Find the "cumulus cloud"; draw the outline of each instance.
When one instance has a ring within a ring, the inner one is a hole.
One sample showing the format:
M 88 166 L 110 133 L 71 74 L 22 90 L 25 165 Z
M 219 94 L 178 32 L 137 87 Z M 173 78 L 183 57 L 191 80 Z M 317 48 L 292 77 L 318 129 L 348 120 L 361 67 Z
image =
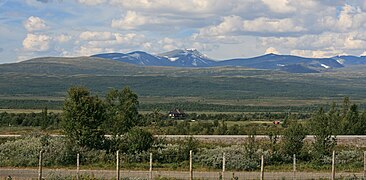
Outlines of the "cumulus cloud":
M 53 39 L 56 41 L 60 43 L 64 43 L 70 41 L 72 37 L 69 35 L 62 34 L 57 36 Z
M 344 43 L 344 47 L 347 49 L 364 49 L 366 46 L 366 42 L 364 40 L 356 39 L 354 35 L 352 34 L 349 35 L 349 36 L 345 38 Z
M 36 1 L 44 3 L 47 3 L 51 0 L 36 0 Z
M 27 34 L 27 36 L 23 41 L 23 48 L 27 51 L 39 51 L 37 52 L 45 51 L 49 50 L 49 45 L 51 38 L 50 36 L 45 35 Z
M 123 18 L 119 19 L 113 19 L 112 22 L 111 26 L 114 28 L 125 29 L 134 29 L 140 26 L 147 24 L 157 24 L 161 22 L 157 19 L 156 19 L 139 14 L 137 12 L 133 11 L 127 11 L 127 12 Z
M 142 49 L 148 48 L 152 46 L 148 41 L 145 36 L 141 34 L 131 33 L 126 33 L 124 34 L 115 32 L 103 31 L 86 31 L 80 33 L 75 43 L 76 47 L 74 53 L 70 52 L 63 53 L 69 56 L 74 55 L 81 56 L 95 54 L 101 52 L 116 52 L 121 51 L 127 49 L 131 50 Z
M 41 30 L 47 29 L 47 25 L 46 25 L 44 20 L 38 17 L 32 16 L 30 16 L 24 23 L 24 27 L 26 28 L 28 32 L 40 31 Z
M 274 36 L 277 34 L 281 34 L 286 33 L 288 34 L 306 31 L 306 29 L 300 25 L 296 25 L 294 21 L 288 18 L 282 19 L 271 19 L 262 17 L 252 20 L 244 20 L 238 16 L 228 16 L 224 17 L 221 23 L 217 25 L 203 28 L 200 31 L 199 35 L 206 36 L 219 36 L 236 34 L 239 35 L 250 35 L 254 34 L 257 35 L 270 36 Z
M 124 1 L 118 0 L 111 0 L 111 3 L 115 5 L 119 5 L 126 9 L 135 10 L 142 10 L 146 12 L 160 12 L 178 14 L 186 14 L 186 16 L 192 16 L 192 14 L 200 14 L 215 13 L 220 12 L 217 10 L 229 9 L 233 9 L 237 3 L 237 0 L 230 1 L 222 0 L 186 0 L 182 1 L 170 0 L 122 0 Z
M 87 5 L 98 5 L 106 2 L 106 0 L 77 0 L 79 3 Z
M 44 3 L 59 2 L 63 0 L 23 0 L 29 6 L 25 6 L 49 11 L 51 16 L 36 17 L 36 15 L 29 14 L 27 19 L 22 24 L 28 32 L 24 36 L 24 30 L 18 33 L 18 40 L 23 43 L 24 53 L 40 55 L 51 53 L 65 55 L 87 55 L 104 52 L 135 50 L 145 50 L 149 52 L 159 52 L 184 48 L 196 48 L 202 51 L 211 51 L 216 57 L 225 58 L 225 56 L 254 56 L 279 50 L 284 54 L 304 55 L 310 57 L 328 56 L 339 53 L 356 54 L 361 54 L 365 52 L 366 42 L 366 3 L 362 1 L 328 0 L 258 0 L 185 0 L 181 1 L 171 0 L 72 0 L 67 3 L 59 3 L 60 7 L 52 7 Z M 56 25 L 50 17 L 56 17 L 57 13 L 61 13 L 60 20 Z M 7 27 L 0 27 L 0 34 L 11 34 Z M 70 10 L 81 12 L 74 14 L 70 14 Z M 15 46 L 6 50 L 20 48 Z M 114 32 L 110 31 L 110 27 L 114 28 Z M 5 42 L 4 38 L 0 38 L 0 41 Z M 96 21 L 87 21 L 91 19 Z
M 343 5 L 340 11 L 338 16 L 334 16 L 334 14 L 329 14 L 325 16 L 321 17 L 317 20 L 316 25 L 324 31 L 343 32 L 347 32 L 357 30 L 364 28 L 365 28 L 366 18 L 366 12 L 362 11 L 361 7 L 357 6 L 353 6 L 346 4 L 344 5 Z
M 266 49 L 265 54 L 280 54 L 279 51 L 276 51 L 278 50 L 273 47 L 270 47 Z
M 296 9 L 289 4 L 289 0 L 262 0 L 263 3 L 268 6 L 269 9 L 275 12 L 280 13 L 285 13 L 294 12 Z
M 275 33 L 288 33 L 305 31 L 306 29 L 300 25 L 296 25 L 293 19 L 288 18 L 280 19 L 272 19 L 261 17 L 263 18 L 258 18 L 254 20 L 248 21 L 243 21 L 243 29 L 244 31 L 255 32 L 265 32 L 270 34 Z
M 115 39 L 115 35 L 110 32 L 102 32 L 88 31 L 84 31 L 86 32 L 82 32 L 79 37 L 82 40 L 86 40 L 103 41 L 108 40 Z

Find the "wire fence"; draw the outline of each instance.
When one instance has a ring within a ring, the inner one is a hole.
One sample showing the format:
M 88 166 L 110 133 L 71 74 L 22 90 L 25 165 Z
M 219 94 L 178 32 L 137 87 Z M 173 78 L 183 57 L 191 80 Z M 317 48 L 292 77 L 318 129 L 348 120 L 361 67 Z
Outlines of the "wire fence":
M 218 164 L 212 164 L 211 166 L 203 165 L 202 160 L 195 157 L 195 154 L 191 151 L 189 155 L 183 154 L 178 154 L 162 156 L 157 156 L 151 153 L 128 155 L 117 152 L 107 157 L 99 157 L 99 162 L 91 164 L 82 164 L 96 158 L 91 155 L 86 155 L 80 154 L 76 155 L 76 163 L 74 167 L 60 168 L 56 168 L 53 166 L 47 166 L 47 154 L 41 151 L 37 160 L 39 163 L 38 168 L 12 168 L 0 167 L 0 178 L 3 179 L 94 179 L 144 179 L 148 180 L 153 179 L 228 179 L 236 180 L 243 179 L 316 179 L 365 179 L 366 171 L 366 152 L 362 155 L 356 158 L 359 164 L 364 166 L 364 170 L 358 172 L 336 171 L 340 164 L 347 163 L 347 157 L 340 157 L 345 155 L 340 152 L 338 153 L 334 152 L 328 166 L 320 172 L 309 172 L 302 169 L 295 155 L 293 158 L 293 165 L 291 169 L 276 171 L 272 169 L 271 171 L 266 170 L 266 165 L 268 162 L 263 155 L 258 159 L 251 159 L 253 164 L 259 164 L 260 168 L 253 171 L 244 171 L 238 167 L 243 160 L 237 157 L 233 158 L 224 153 L 220 157 L 216 157 Z

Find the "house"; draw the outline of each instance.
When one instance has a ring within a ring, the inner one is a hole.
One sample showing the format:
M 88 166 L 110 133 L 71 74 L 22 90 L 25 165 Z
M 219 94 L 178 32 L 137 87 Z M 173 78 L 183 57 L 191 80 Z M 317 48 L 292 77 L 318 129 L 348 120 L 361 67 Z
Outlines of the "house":
M 177 108 L 176 109 L 169 111 L 168 116 L 169 118 L 174 119 L 182 119 L 186 118 L 186 113 L 184 113 L 184 111 Z

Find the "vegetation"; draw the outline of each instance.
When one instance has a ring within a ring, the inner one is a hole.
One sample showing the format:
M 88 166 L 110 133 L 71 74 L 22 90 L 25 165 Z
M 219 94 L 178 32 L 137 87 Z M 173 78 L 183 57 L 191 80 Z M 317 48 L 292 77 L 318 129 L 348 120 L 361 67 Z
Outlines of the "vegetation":
M 85 88 L 81 87 L 74 87 L 69 89 L 67 97 L 64 104 L 64 109 L 62 121 L 62 127 L 67 138 L 73 146 L 74 145 L 83 146 L 91 148 L 99 148 L 103 147 L 105 133 L 101 127 L 102 123 L 107 119 L 106 112 L 106 108 L 102 101 L 96 96 L 91 96 L 89 91 Z
M 158 163 L 157 167 L 163 168 L 186 169 L 190 150 L 193 150 L 196 166 L 209 169 L 220 168 L 222 153 L 227 153 L 227 168 L 235 170 L 255 170 L 259 168 L 259 157 L 264 154 L 267 166 L 291 163 L 292 154 L 296 154 L 300 162 L 320 169 L 329 163 L 331 151 L 337 149 L 336 138 L 337 134 L 353 134 L 365 132 L 365 112 L 359 112 L 357 104 L 350 104 L 349 98 L 345 98 L 341 107 L 334 103 L 326 112 L 322 107 L 313 114 L 289 113 L 211 114 L 200 114 L 190 113 L 187 120 L 177 120 L 169 119 L 156 108 L 152 113 L 138 114 L 139 103 L 137 94 L 127 87 L 120 90 L 111 89 L 105 99 L 93 94 L 87 89 L 83 87 L 72 87 L 67 92 L 62 115 L 51 113 L 46 107 L 40 113 L 22 114 L 16 114 L 0 113 L 0 124 L 4 126 L 13 125 L 24 125 L 39 126 L 43 129 L 62 127 L 66 138 L 55 138 L 37 134 L 1 142 L 0 147 L 0 160 L 3 166 L 37 166 L 37 153 L 42 149 L 50 158 L 44 162 L 49 166 L 67 166 L 75 163 L 75 157 L 77 153 L 82 154 L 82 163 L 91 165 L 95 164 L 109 167 L 113 166 L 116 150 L 123 152 L 127 168 L 140 168 L 147 162 L 149 153 L 154 153 L 154 158 Z M 152 134 L 249 134 L 247 141 L 244 145 L 225 146 L 202 144 L 193 138 L 189 138 L 174 142 L 153 138 Z M 337 157 L 345 167 L 360 167 L 359 159 L 362 155 L 362 149 L 352 148 L 347 151 L 340 151 Z M 254 138 L 257 133 L 268 135 L 269 141 L 258 140 Z M 307 142 L 303 139 L 308 134 L 315 135 L 315 142 Z M 279 126 L 270 122 L 277 119 L 284 119 Z M 262 123 L 248 121 L 254 117 L 261 119 Z M 246 123 L 240 125 L 231 123 L 228 119 Z M 112 138 L 105 138 L 105 134 L 111 134 Z M 279 141 L 279 135 L 283 135 L 282 141 Z M 263 120 L 271 120 L 264 124 Z

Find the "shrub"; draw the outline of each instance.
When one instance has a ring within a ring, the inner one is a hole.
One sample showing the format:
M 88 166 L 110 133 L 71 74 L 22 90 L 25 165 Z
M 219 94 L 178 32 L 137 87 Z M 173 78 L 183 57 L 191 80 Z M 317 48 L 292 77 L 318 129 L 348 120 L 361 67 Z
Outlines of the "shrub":
M 39 138 L 33 137 L 29 137 L 31 138 L 25 138 L 19 139 L 15 141 L 9 141 L 2 144 L 0 144 L 0 165 L 1 167 L 8 166 L 17 166 L 15 167 L 24 166 L 37 166 L 38 164 L 39 151 L 41 150 L 42 146 L 42 145 Z

